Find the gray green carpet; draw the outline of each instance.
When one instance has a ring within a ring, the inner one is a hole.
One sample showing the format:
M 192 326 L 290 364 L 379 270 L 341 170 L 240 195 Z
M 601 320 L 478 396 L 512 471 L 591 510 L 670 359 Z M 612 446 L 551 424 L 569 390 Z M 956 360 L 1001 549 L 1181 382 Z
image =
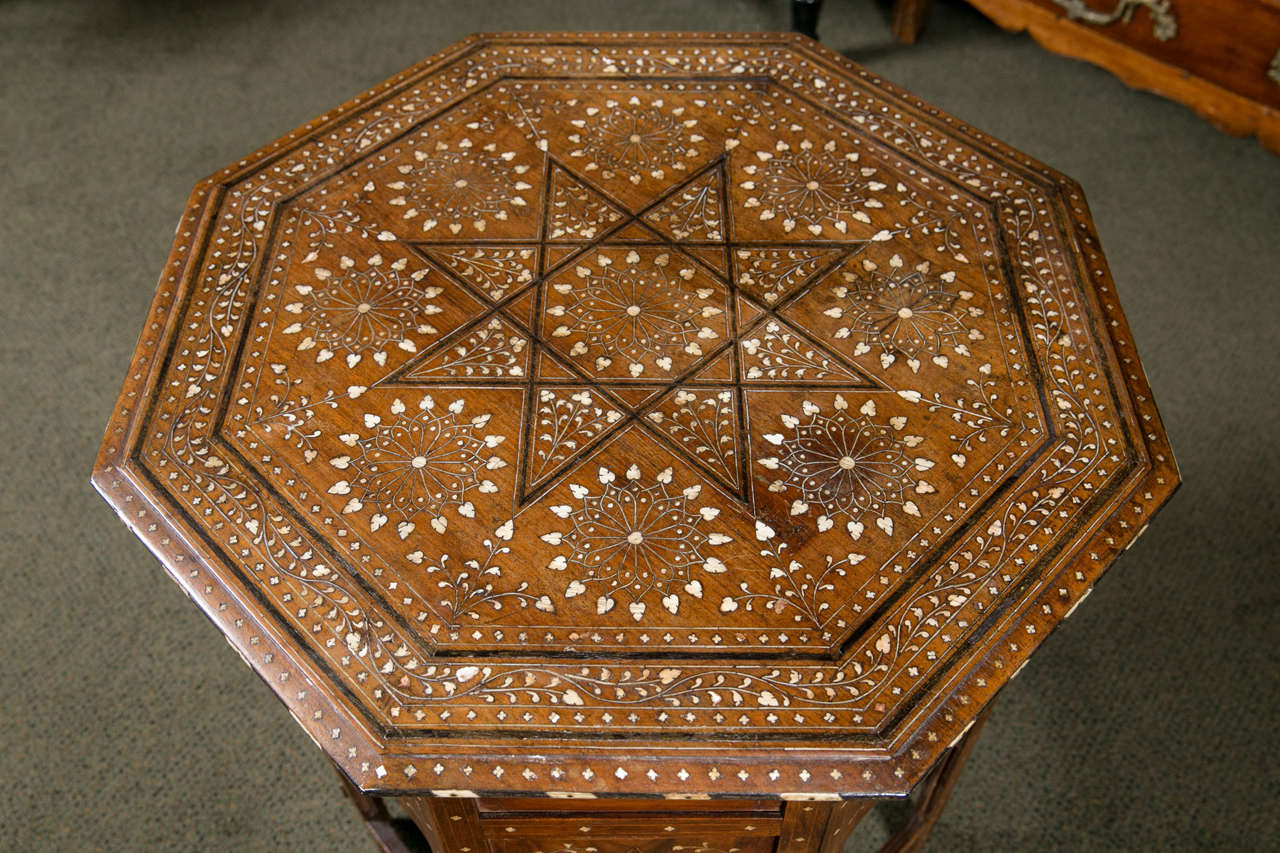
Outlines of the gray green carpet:
M 501 29 L 781 29 L 788 23 L 781 0 L 412 2 L 24 2 L 0 0 L 0 412 L 3 489 L 0 493 L 0 850 L 372 850 L 322 755 L 88 485 L 89 468 L 187 193 L 197 179 L 471 31 Z M 890 41 L 884 8 L 866 0 L 827 0 L 823 40 L 899 84 L 1082 181 L 1187 483 L 1164 513 L 1005 694 L 931 843 L 929 850 L 1258 850 L 1278 848 L 1278 598 L 1276 515 L 1277 332 L 1280 313 L 1280 160 L 1250 141 L 1223 137 L 1182 107 L 1126 88 L 1106 72 L 1045 53 L 1024 36 L 1006 35 L 956 0 L 940 0 L 924 40 L 909 50 Z M 853 847 L 869 850 L 899 813 L 883 808 L 856 835 Z

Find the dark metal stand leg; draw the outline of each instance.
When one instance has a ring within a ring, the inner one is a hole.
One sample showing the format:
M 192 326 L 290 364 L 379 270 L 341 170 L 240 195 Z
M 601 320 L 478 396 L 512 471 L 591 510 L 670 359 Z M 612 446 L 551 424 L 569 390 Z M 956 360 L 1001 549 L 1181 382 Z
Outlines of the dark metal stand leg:
M 822 0 L 792 0 L 791 4 L 792 18 L 792 30 L 813 38 L 817 38 L 816 28 L 822 5 Z

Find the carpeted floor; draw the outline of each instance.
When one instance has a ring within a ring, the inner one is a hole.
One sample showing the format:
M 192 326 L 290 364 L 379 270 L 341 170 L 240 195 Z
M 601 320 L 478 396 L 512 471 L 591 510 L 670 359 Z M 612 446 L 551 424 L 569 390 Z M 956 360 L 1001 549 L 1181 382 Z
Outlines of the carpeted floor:
M 0 495 L 0 850 L 372 850 L 322 755 L 88 485 L 88 471 L 187 193 L 195 180 L 471 31 L 499 29 L 780 29 L 788 23 L 782 0 L 712 0 L 309 3 L 112 0 L 79 3 L 0 0 L 0 391 L 4 488 Z M 922 43 L 908 50 L 890 41 L 885 8 L 867 0 L 826 0 L 823 40 L 898 83 L 1083 182 L 1187 483 L 1160 518 L 1003 696 L 929 850 L 1261 850 L 1279 847 L 1277 534 L 1277 318 L 1280 314 L 1280 160 L 1250 141 L 1221 136 L 1183 107 L 1128 89 L 1103 71 L 1044 52 L 1025 37 L 1004 34 L 956 0 L 941 0 Z M 870 850 L 900 813 L 885 807 L 860 829 L 851 846 Z

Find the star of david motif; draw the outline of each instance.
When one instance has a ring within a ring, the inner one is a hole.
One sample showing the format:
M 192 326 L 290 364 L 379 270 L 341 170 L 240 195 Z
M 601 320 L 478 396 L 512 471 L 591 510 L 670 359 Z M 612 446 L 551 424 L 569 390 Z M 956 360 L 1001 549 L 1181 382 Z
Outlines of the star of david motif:
M 475 318 L 418 355 L 378 384 L 403 386 L 520 387 L 526 394 L 516 501 L 522 508 L 542 495 L 565 473 L 635 423 L 699 470 L 727 494 L 751 505 L 746 409 L 748 391 L 809 389 L 883 390 L 883 386 L 784 316 L 786 307 L 866 244 L 854 242 L 734 242 L 729 236 L 725 164 L 722 156 L 638 209 L 631 209 L 552 159 L 544 169 L 539 237 L 536 241 L 416 242 L 415 250 L 485 305 Z

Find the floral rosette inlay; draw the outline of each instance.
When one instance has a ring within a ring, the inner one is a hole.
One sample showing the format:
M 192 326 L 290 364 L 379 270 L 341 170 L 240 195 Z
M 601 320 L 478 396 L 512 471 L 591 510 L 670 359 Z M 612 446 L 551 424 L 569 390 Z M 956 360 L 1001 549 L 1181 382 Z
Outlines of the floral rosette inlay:
M 794 150 L 788 143 L 778 142 L 774 149 L 754 152 L 760 165 L 752 164 L 742 167 L 749 179 L 740 183 L 741 188 L 753 194 L 746 199 L 744 207 L 757 209 L 760 220 L 770 220 L 780 217 L 783 230 L 789 234 L 800 226 L 814 235 L 822 235 L 827 224 L 842 234 L 848 233 L 849 218 L 869 225 L 872 221 L 866 210 L 884 208 L 883 202 L 873 196 L 887 187 L 876 178 L 876 167 L 860 165 L 860 156 L 856 151 L 840 155 L 833 140 L 818 147 L 806 138 Z
M 401 218 L 419 223 L 421 231 L 428 232 L 441 222 L 453 233 L 460 233 L 463 224 L 470 224 L 476 231 L 485 232 L 489 218 L 501 221 L 508 219 L 510 208 L 525 208 L 529 203 L 524 193 L 534 187 L 523 179 L 531 166 L 513 162 L 517 155 L 511 151 L 498 152 L 491 143 L 483 152 L 472 151 L 470 144 L 459 143 L 458 150 L 414 151 L 415 163 L 396 167 L 403 177 L 387 184 L 388 189 L 400 193 L 389 200 L 389 204 L 402 209 Z
M 907 515 L 920 516 L 919 507 L 907 493 L 912 487 L 917 494 L 933 493 L 934 487 L 926 481 L 916 479 L 915 474 L 933 468 L 932 460 L 908 453 L 923 440 L 918 436 L 900 434 L 906 428 L 906 417 L 893 417 L 887 425 L 872 421 L 877 412 L 874 400 L 867 400 L 855 414 L 850 413 L 847 401 L 840 395 L 835 396 L 832 413 L 826 415 L 818 405 L 806 400 L 801 405 L 807 421 L 785 413 L 780 419 L 790 433 L 767 433 L 762 438 L 778 448 L 778 455 L 757 459 L 762 467 L 779 475 L 769 485 L 769 491 L 796 495 L 790 506 L 791 516 L 805 515 L 816 509 L 818 530 L 830 530 L 838 519 L 847 518 L 846 529 L 855 540 L 861 537 L 865 528 L 862 517 L 869 512 L 876 516 L 875 525 L 887 535 L 893 536 L 894 524 L 887 508 L 899 505 Z
M 842 322 L 834 337 L 857 340 L 853 354 L 860 355 L 879 349 L 881 365 L 887 369 L 901 353 L 914 373 L 919 371 L 921 356 L 928 356 L 941 368 L 950 364 L 943 347 L 950 345 L 954 354 L 966 356 L 970 353 L 964 340 L 981 340 L 981 332 L 966 328 L 966 317 L 980 313 L 980 308 L 962 305 L 973 299 L 972 291 L 950 289 L 956 278 L 954 270 L 932 275 L 927 260 L 908 270 L 900 255 L 895 254 L 889 259 L 887 271 L 868 258 L 862 261 L 862 274 L 846 270 L 840 274 L 844 283 L 831 288 L 833 294 L 840 302 L 823 313 Z
M 567 600 L 597 589 L 596 612 L 601 615 L 615 608 L 619 594 L 629 598 L 628 610 L 635 622 L 643 619 L 650 594 L 659 595 L 661 606 L 673 614 L 679 613 L 682 595 L 702 599 L 703 587 L 694 570 L 717 574 L 727 571 L 722 561 L 703 552 L 732 540 L 727 534 L 704 529 L 719 516 L 719 509 L 705 506 L 695 509 L 691 504 L 700 495 L 702 486 L 674 487 L 672 468 L 661 470 L 647 486 L 639 466 L 632 464 L 621 476 L 606 467 L 599 468 L 596 487 L 573 483 L 568 486 L 582 506 L 557 505 L 549 507 L 556 516 L 573 524 L 566 531 L 552 531 L 540 537 L 550 545 L 568 545 L 572 551 L 554 556 L 548 567 L 556 571 L 579 570 L 563 594 Z
M 574 122 L 588 128 L 583 147 L 571 153 L 576 157 L 589 157 L 611 177 L 613 172 L 629 173 L 633 182 L 638 182 L 641 172 L 650 172 L 652 177 L 662 178 L 666 167 L 680 171 L 686 168 L 683 158 L 698 156 L 696 145 L 703 138 L 692 131 L 698 120 L 687 116 L 684 106 L 668 107 L 660 98 L 647 107 L 634 95 L 625 104 L 610 100 L 606 101 L 603 110 L 590 106 L 587 111 L 591 122 Z
M 391 404 L 389 420 L 374 412 L 364 413 L 362 421 L 369 434 L 346 433 L 338 437 L 353 451 L 330 459 L 329 465 L 349 476 L 328 487 L 330 495 L 351 496 L 342 511 L 349 514 L 368 507 L 374 511 L 369 526 L 375 531 L 393 516 L 402 519 L 396 527 L 401 538 L 406 538 L 416 525 L 414 517 L 426 513 L 434 530 L 441 533 L 448 527 L 444 511 L 451 507 L 462 517 L 475 517 L 471 494 L 497 493 L 498 487 L 485 473 L 506 467 L 507 463 L 492 451 L 505 441 L 505 436 L 484 432 L 492 416 L 487 413 L 469 417 L 464 416 L 465 401 L 457 398 L 441 410 L 430 395 L 422 397 L 413 412 L 398 398 Z
M 556 292 L 573 298 L 571 304 L 551 304 L 545 311 L 556 325 L 550 331 L 552 338 L 570 342 L 569 355 L 593 357 L 596 370 L 604 371 L 618 358 L 625 359 L 628 373 L 635 378 L 655 367 L 667 374 L 673 369 L 673 358 L 700 357 L 704 352 L 703 345 L 721 338 L 724 322 L 718 290 L 690 283 L 695 274 L 691 267 L 668 270 L 673 258 L 664 252 L 644 263 L 639 253 L 631 249 L 618 265 L 608 253 L 597 254 L 595 268 L 581 263 L 574 268 L 579 283 L 560 282 L 552 286 Z
M 420 284 L 429 272 L 424 268 L 407 273 L 407 260 L 402 258 L 387 265 L 380 254 L 367 259 L 364 269 L 357 269 L 356 261 L 346 256 L 339 257 L 338 272 L 319 266 L 312 270 L 317 283 L 296 284 L 293 289 L 304 299 L 284 305 L 286 313 L 301 315 L 302 319 L 286 327 L 284 334 L 305 334 L 296 346 L 299 351 L 315 349 L 317 362 L 326 361 L 339 351 L 345 352 L 348 366 L 353 368 L 365 354 L 372 353 L 379 363 L 385 363 L 385 350 L 394 345 L 412 353 L 417 348 L 410 334 L 433 335 L 438 331 L 425 319 L 442 311 L 433 301 L 443 292 L 441 287 Z

